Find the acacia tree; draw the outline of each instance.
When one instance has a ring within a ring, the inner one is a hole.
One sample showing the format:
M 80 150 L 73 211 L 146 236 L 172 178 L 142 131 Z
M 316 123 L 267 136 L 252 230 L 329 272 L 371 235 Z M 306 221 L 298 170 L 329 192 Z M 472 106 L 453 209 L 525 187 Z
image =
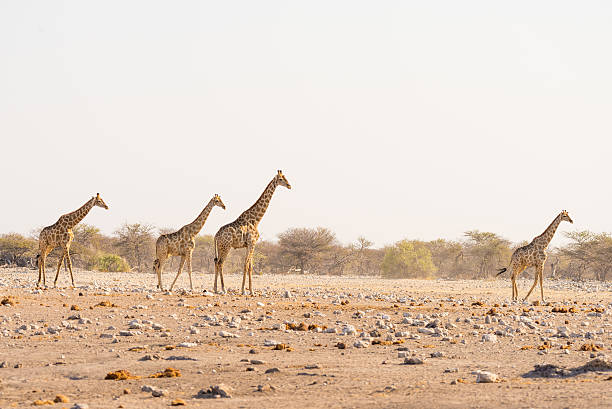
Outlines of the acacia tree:
M 463 247 L 461 243 L 455 241 L 451 241 L 443 239 L 437 239 L 426 243 L 427 246 L 431 253 L 433 262 L 436 267 L 438 272 L 448 275 L 455 275 L 461 272 L 462 268 L 460 264 L 463 260 Z
M 474 260 L 478 276 L 482 278 L 490 276 L 499 265 L 506 265 L 509 261 L 511 255 L 510 242 L 491 232 L 481 232 L 477 230 L 472 230 L 464 233 L 464 236 L 468 238 L 466 245 L 467 254 Z
M 145 267 L 145 260 L 153 259 L 155 252 L 155 245 L 153 233 L 154 227 L 150 225 L 138 223 L 131 224 L 125 223 L 115 233 L 117 239 L 116 246 L 120 255 L 122 255 L 132 266 L 136 266 L 137 271 L 142 272 Z
M 330 229 L 319 227 L 315 229 L 307 228 L 292 228 L 278 235 L 281 256 L 285 257 L 288 263 L 292 266 L 299 268 L 303 274 L 307 271 L 318 272 L 321 268 L 325 257 L 337 241 L 335 235 Z
M 17 233 L 11 233 L 7 234 L 0 235 L 0 256 L 5 263 L 18 265 L 19 266 L 25 266 L 35 254 L 37 248 L 37 244 L 35 240 L 27 238 Z
M 586 230 L 564 233 L 571 241 L 568 245 L 560 249 L 559 253 L 567 259 L 567 266 L 566 271 L 569 276 L 576 279 L 582 280 L 585 273 L 589 272 L 593 274 L 595 278 L 602 281 L 606 280 L 609 272 L 612 271 L 612 237 L 607 233 L 594 233 Z

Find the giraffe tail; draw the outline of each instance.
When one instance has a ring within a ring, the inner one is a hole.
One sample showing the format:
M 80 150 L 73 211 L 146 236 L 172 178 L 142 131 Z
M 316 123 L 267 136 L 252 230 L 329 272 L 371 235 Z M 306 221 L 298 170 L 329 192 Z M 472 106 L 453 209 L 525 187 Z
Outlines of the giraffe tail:
M 497 274 L 497 276 L 498 276 L 507 271 L 507 268 L 503 268 L 499 270 Z

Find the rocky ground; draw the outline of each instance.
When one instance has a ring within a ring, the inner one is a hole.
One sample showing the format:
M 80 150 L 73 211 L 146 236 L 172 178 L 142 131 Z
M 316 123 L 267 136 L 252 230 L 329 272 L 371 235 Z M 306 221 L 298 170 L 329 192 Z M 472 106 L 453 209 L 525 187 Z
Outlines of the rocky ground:
M 612 284 L 545 281 L 546 304 L 509 302 L 511 290 L 508 278 L 488 281 L 388 280 L 374 278 L 299 276 L 254 276 L 255 297 L 237 295 L 241 277 L 227 274 L 228 294 L 214 295 L 201 289 L 212 289 L 212 275 L 195 274 L 196 291 L 158 292 L 155 288 L 156 278 L 152 274 L 75 272 L 76 289 L 68 288 L 66 273 L 60 279 L 61 288 L 37 290 L 35 271 L 1 269 L 0 278 L 0 408 L 43 406 L 62 408 L 164 408 L 169 406 L 267 408 L 308 407 L 562 407 L 581 408 L 612 407 Z M 532 281 L 519 281 L 520 294 L 525 295 Z M 177 287 L 189 288 L 186 275 L 178 281 Z M 167 273 L 163 279 L 168 284 L 175 274 Z

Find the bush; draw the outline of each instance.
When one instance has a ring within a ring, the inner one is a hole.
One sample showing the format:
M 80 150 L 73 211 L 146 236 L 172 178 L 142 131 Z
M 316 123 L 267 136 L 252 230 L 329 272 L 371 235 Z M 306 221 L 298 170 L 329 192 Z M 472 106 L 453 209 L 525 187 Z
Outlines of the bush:
M 131 270 L 129 263 L 124 259 L 118 255 L 114 254 L 102 253 L 94 257 L 93 264 L 93 269 L 98 271 L 105 272 L 125 272 Z
M 436 268 L 433 263 L 431 253 L 424 243 L 420 241 L 413 241 L 403 240 L 386 249 L 382 265 L 383 276 L 390 278 L 430 278 L 436 272 Z

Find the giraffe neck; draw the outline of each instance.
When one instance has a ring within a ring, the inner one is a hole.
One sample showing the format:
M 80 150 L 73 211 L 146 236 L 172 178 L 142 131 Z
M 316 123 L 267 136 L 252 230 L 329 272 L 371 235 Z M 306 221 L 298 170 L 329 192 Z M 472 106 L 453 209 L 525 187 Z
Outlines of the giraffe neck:
M 75 211 L 62 216 L 64 222 L 68 229 L 71 229 L 79 223 L 88 213 L 92 208 L 95 201 L 95 197 L 85 203 L 85 204 Z
M 201 230 L 207 219 L 211 211 L 214 206 L 214 202 L 211 198 L 211 200 L 196 218 L 193 222 L 185 226 L 185 231 L 192 237 L 196 236 Z
M 278 184 L 278 183 L 275 177 L 267 186 L 264 191 L 258 199 L 251 207 L 241 214 L 238 220 L 257 226 L 263 217 L 266 211 L 271 199 L 274 192 Z
M 539 236 L 534 239 L 534 243 L 539 247 L 546 248 L 552 239 L 561 221 L 561 213 L 553 221 L 543 233 Z

